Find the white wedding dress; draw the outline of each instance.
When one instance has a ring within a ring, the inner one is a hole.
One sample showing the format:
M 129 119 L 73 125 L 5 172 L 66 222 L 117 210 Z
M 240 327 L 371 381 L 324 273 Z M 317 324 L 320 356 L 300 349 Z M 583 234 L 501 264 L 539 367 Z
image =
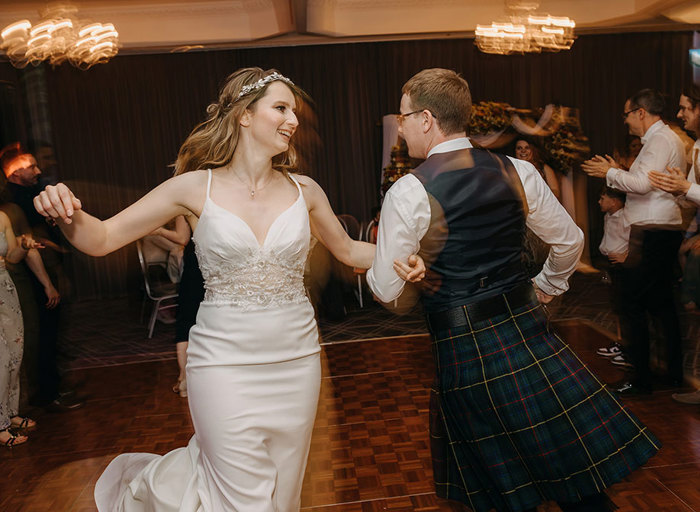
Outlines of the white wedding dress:
M 211 174 L 209 170 L 206 201 L 193 237 L 201 270 L 205 280 L 206 293 L 190 335 L 187 368 L 189 402 L 195 433 L 187 446 L 161 456 L 141 453 L 123 454 L 113 460 L 97 482 L 95 497 L 99 512 L 225 512 L 290 512 L 299 510 L 301 488 L 317 404 L 320 384 L 320 349 L 314 311 L 305 294 L 303 274 L 310 238 L 308 211 L 298 182 L 294 180 L 299 192 L 298 199 L 273 222 L 262 245 L 242 219 L 214 203 L 210 198 Z

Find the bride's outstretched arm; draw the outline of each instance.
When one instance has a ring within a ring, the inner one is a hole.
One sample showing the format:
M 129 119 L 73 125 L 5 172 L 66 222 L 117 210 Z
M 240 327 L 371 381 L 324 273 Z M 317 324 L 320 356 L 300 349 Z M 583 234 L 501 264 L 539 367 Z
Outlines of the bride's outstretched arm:
M 371 267 L 374 259 L 376 245 L 368 243 L 352 240 L 345 231 L 333 211 L 324 192 L 318 184 L 308 177 L 301 176 L 297 178 L 304 186 L 304 195 L 309 211 L 312 232 L 331 252 L 338 260 L 349 266 L 366 269 Z M 394 271 L 404 280 L 414 282 L 422 280 L 426 269 L 423 260 L 413 255 L 405 262 L 394 262 Z
M 352 240 L 345 231 L 332 209 L 325 193 L 315 181 L 305 176 L 298 176 L 298 180 L 303 186 L 304 198 L 308 206 L 312 233 L 338 260 L 349 266 L 360 268 L 369 268 L 373 262 L 375 246 L 369 243 Z
M 146 235 L 178 215 L 198 215 L 206 193 L 206 173 L 202 171 L 195 171 L 171 178 L 160 185 L 133 204 L 109 219 L 102 221 L 82 210 L 82 204 L 65 184 L 49 186 L 34 199 L 34 205 L 39 213 L 56 221 L 61 230 L 72 245 L 82 252 L 94 256 L 103 256 L 132 242 Z

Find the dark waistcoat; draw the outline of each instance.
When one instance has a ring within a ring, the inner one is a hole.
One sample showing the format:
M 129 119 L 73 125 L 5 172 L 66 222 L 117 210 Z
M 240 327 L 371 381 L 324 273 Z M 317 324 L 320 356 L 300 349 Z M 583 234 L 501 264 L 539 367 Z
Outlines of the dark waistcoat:
M 467 149 L 432 155 L 413 172 L 425 187 L 430 201 L 431 213 L 430 227 L 421 241 L 421 254 L 429 269 L 422 287 L 422 297 L 426 312 L 435 312 L 481 300 L 506 292 L 527 279 L 521 262 L 525 228 L 524 193 L 512 163 L 505 157 L 477 149 Z

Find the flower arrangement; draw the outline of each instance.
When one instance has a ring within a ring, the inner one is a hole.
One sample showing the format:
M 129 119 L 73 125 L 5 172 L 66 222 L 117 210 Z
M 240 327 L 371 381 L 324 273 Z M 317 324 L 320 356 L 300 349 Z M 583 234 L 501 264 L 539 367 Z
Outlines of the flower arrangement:
M 391 155 L 391 160 L 389 165 L 383 169 L 383 181 L 381 187 L 382 197 L 386 192 L 398 179 L 411 171 L 413 167 L 405 141 L 399 138 L 397 145 L 392 146 Z
M 484 142 L 488 148 L 496 148 L 505 144 L 519 133 L 537 141 L 542 151 L 544 161 L 559 173 L 566 174 L 577 165 L 584 161 L 591 151 L 587 137 L 583 134 L 576 109 L 559 106 L 550 105 L 544 109 L 517 109 L 505 103 L 487 101 L 478 103 L 473 106 L 468 132 L 475 137 L 474 143 Z M 499 137 L 478 137 L 495 134 Z
M 576 110 L 560 107 L 555 109 L 552 119 L 553 128 L 549 134 L 543 138 L 543 144 L 545 160 L 555 171 L 565 174 L 585 160 L 590 153 L 590 147 L 588 139 L 583 133 Z
M 467 129 L 467 133 L 472 134 L 487 134 L 504 130 L 504 129 L 511 125 L 510 104 L 488 101 L 482 101 L 472 106 L 471 116 L 469 125 Z

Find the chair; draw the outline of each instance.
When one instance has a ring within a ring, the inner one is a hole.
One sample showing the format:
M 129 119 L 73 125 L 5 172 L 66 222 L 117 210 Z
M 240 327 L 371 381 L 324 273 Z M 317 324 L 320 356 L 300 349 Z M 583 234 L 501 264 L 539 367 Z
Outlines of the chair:
M 362 240 L 362 230 L 360 224 L 354 216 L 347 214 L 339 214 L 337 217 L 347 234 L 354 240 Z M 355 294 L 361 308 L 365 305 L 363 304 L 362 283 L 362 275 L 367 271 L 364 269 L 353 268 L 353 272 L 356 276 L 357 282 L 357 290 L 355 290 Z
M 364 235 L 363 240 L 369 243 L 376 244 L 376 238 L 374 234 L 374 228 L 377 222 L 372 218 L 364 229 Z
M 142 240 L 137 240 L 137 251 L 141 270 L 144 281 L 144 285 L 147 298 L 154 302 L 154 306 L 148 324 L 148 339 L 152 338 L 155 324 L 157 318 L 158 312 L 176 307 L 177 303 L 162 305 L 163 302 L 172 299 L 176 299 L 178 295 L 176 284 L 168 281 L 159 282 L 155 282 L 151 268 L 161 266 L 161 262 L 148 262 L 144 256 L 143 245 Z

